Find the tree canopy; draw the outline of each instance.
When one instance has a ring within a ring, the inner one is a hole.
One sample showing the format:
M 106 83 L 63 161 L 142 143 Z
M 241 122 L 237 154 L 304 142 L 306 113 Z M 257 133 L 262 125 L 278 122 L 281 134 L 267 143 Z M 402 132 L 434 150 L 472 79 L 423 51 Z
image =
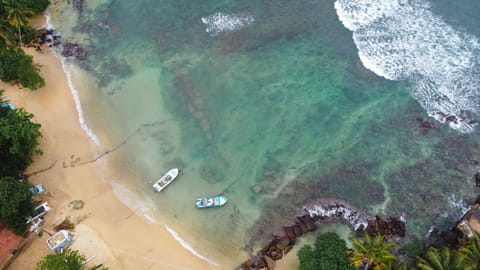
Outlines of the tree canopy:
M 84 264 L 86 258 L 76 250 L 67 249 L 62 253 L 57 253 L 48 255 L 38 262 L 36 266 L 36 270 L 83 270 L 87 269 Z M 108 270 L 108 268 L 106 267 L 95 267 L 89 269 Z
M 8 107 L 0 106 L 0 176 L 11 176 L 16 177 L 18 174 L 23 172 L 32 161 L 31 155 L 34 153 L 41 153 L 37 148 L 38 144 L 38 138 L 41 137 L 40 129 L 41 125 L 31 121 L 33 115 L 27 112 L 23 109 L 11 109 Z
M 0 180 L 0 220 L 4 225 L 15 233 L 19 235 L 25 232 L 26 228 L 26 219 L 33 214 L 33 207 L 31 187 L 26 181 L 21 182 L 11 177 L 2 177 Z
M 297 253 L 300 263 L 299 270 L 355 270 L 354 266 L 350 264 L 346 251 L 346 244 L 344 240 L 339 238 L 338 234 L 331 232 L 318 235 L 315 241 L 313 249 L 310 245 L 303 246 Z
M 36 270 L 83 270 L 86 268 L 81 264 L 85 261 L 85 257 L 76 250 L 67 249 L 62 253 L 49 254 L 37 263 Z
M 417 257 L 418 261 L 417 268 L 423 270 L 469 270 L 474 269 L 472 265 L 468 265 L 465 260 L 466 256 L 445 246 L 439 249 L 431 247 L 423 257 Z
M 390 249 L 396 245 L 392 243 L 384 243 L 384 236 L 378 235 L 372 239 L 368 234 L 365 234 L 363 239 L 360 240 L 356 238 L 350 238 L 352 244 L 355 250 L 351 254 L 350 261 L 357 267 L 364 266 L 366 270 L 371 267 L 376 270 L 379 269 L 386 269 L 395 262 L 396 258 L 391 252 Z
M 31 56 L 26 55 L 22 50 L 15 46 L 18 41 L 20 46 L 23 42 L 22 37 L 23 32 L 30 33 L 34 31 L 28 24 L 30 17 L 35 13 L 43 11 L 49 4 L 49 0 L 0 0 L 0 80 L 11 82 L 18 83 L 24 87 L 31 89 L 36 89 L 44 86 L 44 81 L 34 66 L 32 60 Z

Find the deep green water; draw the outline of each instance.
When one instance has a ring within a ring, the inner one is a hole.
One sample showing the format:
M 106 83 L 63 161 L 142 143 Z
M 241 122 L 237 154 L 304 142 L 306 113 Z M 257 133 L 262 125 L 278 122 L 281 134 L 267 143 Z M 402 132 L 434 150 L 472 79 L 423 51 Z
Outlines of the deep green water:
M 74 21 L 74 29 L 58 26 L 65 34 L 65 38 L 78 41 L 88 47 L 89 59 L 76 63 L 87 70 L 97 81 L 98 87 L 93 89 L 108 106 L 87 110 L 87 118 L 106 129 L 119 140 L 128 140 L 123 147 L 129 164 L 138 176 L 138 183 L 160 212 L 174 218 L 192 232 L 193 239 L 186 239 L 199 251 L 207 246 L 216 251 L 236 256 L 249 240 L 260 246 L 272 228 L 278 228 L 308 201 L 320 197 L 336 197 L 348 200 L 372 213 L 397 216 L 402 212 L 408 213 L 408 233 L 423 236 L 431 225 L 448 226 L 462 211 L 451 202 L 472 202 L 476 194 L 472 181 L 480 149 L 477 132 L 463 134 L 428 117 L 424 109 L 410 95 L 411 82 L 389 81 L 364 68 L 352 39 L 352 33 L 341 24 L 331 1 L 214 1 L 152 0 L 86 1 L 85 9 Z M 201 19 L 216 13 L 251 15 L 255 21 L 241 29 L 212 36 Z M 193 207 L 195 197 L 222 193 L 229 197 L 229 204 L 219 209 L 200 211 Z M 180 178 L 159 195 L 150 188 L 153 181 L 175 165 L 182 171 Z M 465 22 L 456 14 L 447 18 L 465 27 L 478 26 L 478 20 Z M 73 6 L 66 4 L 59 19 L 78 13 Z M 446 0 L 434 8 L 440 13 L 449 9 Z M 435 129 L 421 129 L 422 121 L 430 121 Z M 266 229 L 262 223 L 274 224 Z

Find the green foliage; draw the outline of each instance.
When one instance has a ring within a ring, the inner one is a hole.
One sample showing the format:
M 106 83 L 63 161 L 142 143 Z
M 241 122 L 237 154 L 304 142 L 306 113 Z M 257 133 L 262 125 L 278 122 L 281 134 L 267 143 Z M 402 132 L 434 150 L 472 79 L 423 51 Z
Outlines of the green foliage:
M 404 246 L 403 249 L 405 251 L 407 255 L 414 258 L 421 255 L 422 254 L 426 251 L 424 247 L 424 243 L 423 243 L 420 241 L 415 241 Z
M 83 270 L 86 268 L 81 264 L 85 261 L 85 257 L 76 250 L 67 249 L 62 253 L 49 254 L 37 263 L 36 270 Z
M 31 121 L 33 115 L 22 109 L 17 109 L 13 110 L 6 107 L 0 107 L 0 176 L 12 176 L 14 177 L 25 170 L 27 166 L 31 164 L 32 160 L 31 156 L 34 152 L 39 153 L 41 152 L 37 149 L 38 143 L 38 138 L 41 137 L 40 129 L 40 125 Z
M 3 4 L 5 9 L 7 13 L 7 19 L 10 24 L 18 29 L 18 33 L 20 42 L 22 45 L 22 39 L 21 28 L 28 25 L 31 16 L 34 14 L 33 11 L 25 7 L 24 3 L 22 1 L 14 0 L 3 0 Z
M 392 265 L 396 258 L 391 252 L 390 249 L 396 245 L 392 243 L 388 244 L 384 244 L 384 237 L 378 234 L 375 238 L 371 238 L 368 234 L 365 234 L 364 240 L 360 240 L 356 238 L 350 238 L 352 244 L 355 250 L 351 254 L 350 261 L 357 267 L 361 266 L 365 266 L 366 268 L 371 267 L 375 270 L 381 270 L 388 269 L 390 265 Z
M 30 185 L 26 182 L 20 182 L 11 177 L 0 178 L 0 219 L 3 224 L 17 234 L 20 235 L 24 233 L 26 229 L 26 219 L 33 214 L 32 194 L 30 189 Z
M 299 270 L 354 270 L 355 268 L 349 263 L 347 254 L 346 253 L 346 244 L 344 240 L 340 239 L 336 233 L 331 232 L 318 235 L 315 241 L 314 248 L 309 245 L 303 246 L 297 253 L 300 263 Z
M 431 247 L 423 257 L 418 257 L 418 261 L 417 266 L 420 270 L 470 270 L 474 269 L 467 265 L 465 261 L 465 255 L 458 252 L 447 247 L 443 247 L 439 249 Z
M 0 51 L 0 79 L 8 82 L 15 81 L 19 82 L 22 86 L 33 90 L 44 86 L 45 84 L 44 79 L 39 75 L 38 71 L 34 68 L 33 64 L 32 57 L 23 53 L 23 51 L 19 50 L 10 50 L 8 51 Z
M 466 265 L 472 269 L 476 270 L 480 270 L 480 236 L 476 233 L 474 236 L 469 239 L 467 245 L 459 250 L 461 254 L 465 255 L 465 261 Z
M 43 87 L 45 84 L 44 80 L 39 74 L 33 65 L 33 61 L 31 56 L 23 54 L 18 63 L 18 68 L 17 72 L 19 81 L 22 86 L 31 89 L 35 89 Z
M 48 6 L 50 3 L 50 1 L 48 0 L 18 0 L 25 8 L 29 9 L 34 13 L 39 13 L 45 11 Z
M 35 30 L 28 25 L 31 15 L 43 11 L 49 4 L 49 0 L 0 0 L 0 80 L 11 82 L 20 83 L 22 86 L 33 90 L 41 87 L 45 84 L 43 79 L 33 65 L 32 58 L 16 47 L 15 44 L 18 40 L 22 45 L 22 35 L 25 33 L 28 42 L 33 38 Z

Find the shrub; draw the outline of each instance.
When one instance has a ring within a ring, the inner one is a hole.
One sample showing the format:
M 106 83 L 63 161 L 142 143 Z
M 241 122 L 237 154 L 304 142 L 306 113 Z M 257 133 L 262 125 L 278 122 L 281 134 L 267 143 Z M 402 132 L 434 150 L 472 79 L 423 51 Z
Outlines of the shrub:
M 338 234 L 331 232 L 318 235 L 315 241 L 314 248 L 309 245 L 303 246 L 297 253 L 300 263 L 299 270 L 355 270 L 354 266 L 350 264 L 346 251 L 346 244 L 344 240 L 339 238 Z
M 0 219 L 4 225 L 18 235 L 20 235 L 24 233 L 26 229 L 26 219 L 33 214 L 32 193 L 30 189 L 30 185 L 26 181 L 21 182 L 11 177 L 0 178 Z

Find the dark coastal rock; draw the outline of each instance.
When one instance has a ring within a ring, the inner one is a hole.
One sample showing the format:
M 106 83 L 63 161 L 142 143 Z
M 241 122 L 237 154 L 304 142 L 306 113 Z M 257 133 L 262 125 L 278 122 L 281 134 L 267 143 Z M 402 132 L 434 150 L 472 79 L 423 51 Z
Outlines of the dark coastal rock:
M 270 260 L 279 260 L 293 248 L 297 238 L 308 232 L 316 229 L 318 223 L 329 222 L 336 222 L 340 221 L 355 229 L 358 237 L 366 233 L 373 236 L 380 234 L 387 236 L 399 236 L 403 237 L 405 234 L 405 215 L 401 215 L 400 219 L 389 217 L 391 218 L 384 219 L 378 216 L 374 217 L 370 217 L 366 212 L 345 201 L 336 199 L 322 199 L 314 200 L 306 204 L 302 209 L 302 214 L 289 221 L 283 225 L 281 230 L 274 231 L 271 236 L 271 240 L 252 257 L 239 266 L 237 269 L 273 269 Z
M 279 239 L 277 243 L 275 244 L 276 248 L 276 249 L 280 249 L 281 250 L 285 248 L 292 243 L 291 239 L 288 237 L 284 237 L 280 239 Z
M 446 117 L 445 120 L 449 122 L 457 123 L 457 117 L 454 115 L 450 115 Z
M 480 187 L 480 172 L 478 172 L 474 175 L 474 179 L 475 185 L 476 187 Z
M 74 57 L 80 60 L 83 60 L 87 58 L 87 53 L 80 45 L 73 43 L 65 43 L 63 47 L 62 56 L 67 57 Z
M 80 12 L 78 13 L 82 13 L 84 9 L 84 0 L 74 0 L 73 3 L 74 7 Z
M 300 237 L 303 233 L 300 227 L 298 226 L 293 226 L 292 229 L 293 227 L 293 231 L 295 234 L 296 238 Z
M 303 223 L 307 228 L 307 230 L 308 232 L 313 231 L 316 229 L 316 226 L 313 220 L 314 219 L 311 219 L 309 215 L 302 215 L 304 216 L 300 216 L 296 218 Z
M 292 228 L 293 227 L 290 227 L 286 226 L 288 227 L 283 227 L 284 230 L 286 234 L 290 239 L 294 240 L 296 237 L 295 233 Z
M 421 128 L 426 129 L 430 129 L 434 128 L 434 126 L 431 122 L 427 121 L 423 121 L 420 126 Z

